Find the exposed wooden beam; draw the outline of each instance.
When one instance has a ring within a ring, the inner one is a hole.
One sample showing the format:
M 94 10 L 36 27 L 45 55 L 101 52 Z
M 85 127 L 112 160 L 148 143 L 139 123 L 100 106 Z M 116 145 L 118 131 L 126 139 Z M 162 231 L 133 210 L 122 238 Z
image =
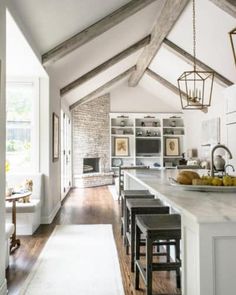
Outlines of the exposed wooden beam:
M 136 51 L 145 46 L 149 44 L 151 36 L 150 35 L 137 42 L 123 51 L 114 56 L 100 65 L 85 74 L 67 85 L 60 90 L 61 97 L 62 96 L 63 96 L 75 88 L 79 86 L 102 72 L 106 70 L 113 65 L 132 54 Z
M 179 88 L 174 85 L 167 80 L 162 77 L 153 71 L 148 68 L 145 72 L 147 74 L 154 79 L 170 90 L 174 93 L 179 96 L 180 95 Z M 204 108 L 200 110 L 203 112 L 206 113 L 208 112 L 208 109 L 206 108 Z M 188 96 L 184 93 L 183 93 L 186 98 Z
M 47 52 L 42 55 L 42 62 L 44 66 L 46 66 L 58 60 L 64 56 L 100 35 L 118 24 L 147 6 L 153 2 L 158 0 L 132 0 L 112 13 L 75 35 L 63 42 Z
M 131 76 L 129 80 L 129 86 L 133 87 L 137 85 L 148 67 L 158 51 L 164 39 L 170 31 L 182 12 L 189 0 L 165 0 L 164 5 L 158 17 L 151 33 L 152 38 L 150 43 L 143 51 L 137 62 L 137 68 L 135 72 Z
M 132 67 L 120 74 L 111 80 L 101 86 L 87 95 L 76 102 L 70 106 L 70 110 L 74 109 L 77 106 L 85 102 L 94 98 L 98 95 L 103 91 L 110 87 L 116 83 L 132 73 L 136 68 L 136 66 L 132 66 Z
M 234 17 L 235 19 L 236 17 L 236 1 L 234 0 L 209 0 L 212 2 L 227 13 Z
M 190 54 L 175 44 L 169 40 L 168 39 L 164 39 L 163 43 L 167 49 L 168 49 L 175 54 L 179 56 L 187 62 L 192 65 L 194 60 L 194 57 Z M 221 85 L 225 87 L 226 85 L 227 87 L 233 85 L 234 83 L 229 80 L 222 75 L 217 72 L 213 69 L 198 59 L 196 59 L 196 62 L 197 66 L 206 71 L 212 71 L 215 73 L 214 76 L 216 81 Z

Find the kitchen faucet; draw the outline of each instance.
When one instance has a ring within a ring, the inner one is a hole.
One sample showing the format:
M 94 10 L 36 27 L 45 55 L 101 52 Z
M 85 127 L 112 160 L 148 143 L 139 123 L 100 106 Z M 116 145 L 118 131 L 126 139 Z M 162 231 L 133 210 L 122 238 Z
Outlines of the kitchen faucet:
M 232 155 L 231 151 L 224 145 L 222 144 L 218 144 L 214 146 L 211 151 L 211 168 L 210 166 L 211 170 L 210 170 L 211 172 L 211 176 L 214 177 L 214 155 L 215 151 L 219 148 L 225 149 L 228 153 L 229 155 L 229 159 L 232 159 Z

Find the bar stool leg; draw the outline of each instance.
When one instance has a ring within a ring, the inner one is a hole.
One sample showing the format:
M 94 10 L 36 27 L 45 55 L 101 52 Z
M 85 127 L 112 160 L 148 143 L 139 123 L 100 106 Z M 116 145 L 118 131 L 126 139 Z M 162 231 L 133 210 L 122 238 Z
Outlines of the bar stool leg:
M 180 261 L 180 241 L 178 238 L 176 241 L 175 257 L 176 261 Z M 177 288 L 179 288 L 180 290 L 181 286 L 181 279 L 180 268 L 177 268 L 176 273 L 176 280 Z
M 124 240 L 124 244 L 126 248 L 126 254 L 129 255 L 129 244 L 127 240 L 126 233 L 129 232 L 130 220 L 130 213 L 128 209 L 129 208 L 125 208 L 124 223 L 125 227 L 124 225 L 124 234 L 123 238 Z
M 131 247 L 131 272 L 134 272 L 135 256 L 135 214 L 131 214 L 131 242 L 130 249 Z
M 170 261 L 170 245 L 167 245 L 166 247 L 167 259 L 168 264 Z M 169 240 L 166 241 L 169 242 Z
M 127 216 L 126 212 L 127 214 L 126 205 L 126 199 L 124 196 L 123 203 L 123 207 L 122 209 L 124 221 L 123 232 L 123 242 L 125 246 L 126 244 L 126 239 L 127 223 Z
M 135 284 L 135 289 L 138 290 L 139 288 L 139 272 L 140 272 L 138 267 L 136 261 L 139 261 L 140 257 L 140 243 L 141 233 L 139 228 L 136 224 L 135 227 L 135 282 L 134 286 Z
M 152 261 L 153 249 L 152 240 L 148 233 L 146 240 L 146 289 L 147 295 L 152 295 Z

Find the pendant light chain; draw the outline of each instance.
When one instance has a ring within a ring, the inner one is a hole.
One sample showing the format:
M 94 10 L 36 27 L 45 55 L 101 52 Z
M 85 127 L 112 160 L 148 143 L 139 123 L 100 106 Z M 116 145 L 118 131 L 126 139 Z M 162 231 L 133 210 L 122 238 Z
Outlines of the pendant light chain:
M 196 4 L 197 0 L 192 0 L 192 37 L 193 45 L 192 43 L 193 55 L 193 70 L 189 71 L 184 71 L 178 79 L 178 85 L 180 96 L 182 109 L 189 110 L 199 109 L 202 110 L 207 107 L 211 106 L 212 90 L 213 90 L 214 72 L 212 71 L 197 70 L 196 59 L 197 61 L 196 54 L 196 50 L 197 46 L 196 42 L 197 40 L 196 35 L 197 31 L 196 26 Z
M 193 16 L 192 14 L 193 20 L 192 18 L 193 22 L 193 49 L 194 65 L 194 71 L 196 71 L 196 15 L 195 4 L 195 0 L 193 0 Z

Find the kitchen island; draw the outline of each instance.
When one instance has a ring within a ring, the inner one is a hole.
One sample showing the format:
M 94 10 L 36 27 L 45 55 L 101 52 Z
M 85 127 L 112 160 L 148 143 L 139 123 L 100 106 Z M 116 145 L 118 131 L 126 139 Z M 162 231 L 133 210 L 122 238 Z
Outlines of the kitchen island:
M 169 177 L 176 177 L 178 170 L 171 170 L 130 170 L 124 172 L 124 181 L 125 189 L 148 189 L 165 203 L 171 207 L 173 212 L 177 212 L 181 214 L 182 226 L 182 246 L 181 250 L 182 266 L 182 294 L 187 295 L 232 295 L 236 294 L 236 193 L 226 193 L 189 191 L 170 185 Z

